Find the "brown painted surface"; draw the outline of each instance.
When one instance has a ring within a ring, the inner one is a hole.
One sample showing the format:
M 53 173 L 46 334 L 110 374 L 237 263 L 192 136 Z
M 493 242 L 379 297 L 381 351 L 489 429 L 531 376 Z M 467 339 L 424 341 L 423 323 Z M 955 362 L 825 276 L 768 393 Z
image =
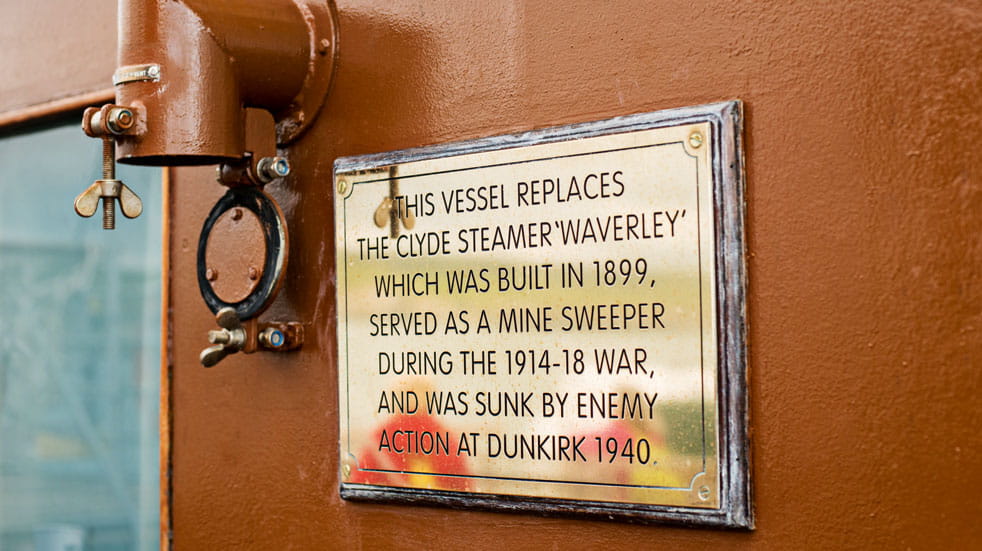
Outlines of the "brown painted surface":
M 326 3 L 318 0 L 208 0 L 126 0 L 120 3 L 119 67 L 158 66 L 160 79 L 141 79 L 117 85 L 116 103 L 132 107 L 137 114 L 135 127 L 118 138 L 118 157 L 125 163 L 148 165 L 202 165 L 233 161 L 241 156 L 246 146 L 243 104 L 273 111 L 283 135 L 295 133 L 317 114 L 333 70 L 334 23 Z M 316 28 L 315 37 L 308 36 L 308 27 Z
M 313 129 L 289 153 L 295 170 L 286 183 L 269 186 L 287 214 L 291 232 L 291 262 L 284 291 L 265 318 L 294 319 L 309 324 L 304 350 L 291 354 L 238 355 L 207 371 L 196 364 L 212 321 L 195 288 L 194 248 L 201 222 L 222 192 L 205 169 L 176 171 L 172 228 L 174 385 L 173 522 L 175 549 L 472 548 L 707 548 L 717 546 L 775 548 L 962 548 L 982 543 L 974 498 L 982 488 L 979 446 L 982 326 L 982 195 L 977 144 L 982 137 L 982 8 L 941 2 L 877 8 L 844 1 L 825 6 L 713 2 L 695 7 L 685 2 L 569 2 L 560 9 L 548 2 L 400 2 L 340 1 L 341 51 L 334 90 Z M 746 101 L 746 131 L 751 405 L 757 531 L 731 532 L 344 502 L 338 496 L 331 170 L 335 157 L 404 148 L 733 98 Z
M 112 85 L 111 76 L 116 64 L 116 3 L 104 0 L 46 0 L 41 2 L 22 1 L 4 2 L 0 10 L 0 76 L 0 114 L 52 102 L 81 94 L 105 90 Z M 82 105 L 72 105 L 68 109 L 77 109 Z M 0 123 L 5 122 L 4 117 L 0 115 Z
M 256 287 L 262 275 L 267 252 L 261 220 L 251 210 L 236 208 L 227 211 L 219 217 L 210 231 L 206 248 L 207 277 L 216 295 L 222 300 L 229 303 L 236 303 L 246 299 Z
M 287 285 L 264 319 L 299 320 L 308 325 L 303 351 L 287 354 L 234 355 L 208 371 L 196 359 L 215 320 L 198 295 L 194 263 L 200 225 L 222 192 L 211 168 L 176 170 L 171 181 L 169 311 L 172 375 L 172 421 L 173 538 L 175 549 L 620 548 L 970 548 L 982 544 L 975 500 L 982 487 L 979 447 L 982 325 L 982 194 L 979 171 L 982 134 L 982 7 L 936 1 L 876 8 L 843 1 L 826 6 L 712 2 L 693 7 L 687 2 L 546 3 L 532 2 L 339 0 L 341 51 L 334 89 L 314 127 L 288 152 L 295 170 L 286 182 L 268 187 L 284 208 L 292 231 Z M 731 98 L 744 99 L 746 109 L 750 386 L 757 531 L 745 533 L 344 502 L 338 498 L 331 167 L 335 157 L 411 147 Z M 27 69 L 43 65 L 50 47 L 102 59 L 107 26 L 84 25 L 74 3 L 60 2 L 60 15 L 28 34 L 19 25 L 5 26 L 1 38 L 38 43 L 37 59 L 3 57 L 4 67 L 18 72 L 0 87 L 0 111 L 99 88 L 113 68 L 89 82 L 91 60 L 60 69 L 72 74 L 49 80 Z M 48 3 L 24 3 L 9 21 L 29 20 Z

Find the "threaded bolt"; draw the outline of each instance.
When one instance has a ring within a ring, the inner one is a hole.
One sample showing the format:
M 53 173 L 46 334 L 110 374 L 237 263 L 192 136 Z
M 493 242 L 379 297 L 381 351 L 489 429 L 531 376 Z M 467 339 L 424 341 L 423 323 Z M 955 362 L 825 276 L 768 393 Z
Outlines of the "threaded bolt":
M 115 226 L 115 198 L 111 197 L 102 197 L 103 215 L 103 229 L 109 230 L 113 230 Z
M 111 180 L 115 179 L 114 156 L 114 147 L 115 143 L 112 137 L 104 136 L 103 139 L 103 180 Z
M 115 173 L 114 154 L 115 144 L 114 139 L 108 136 L 103 136 L 103 180 L 115 180 Z M 103 215 L 103 229 L 112 231 L 115 227 L 115 206 L 114 197 L 102 197 Z

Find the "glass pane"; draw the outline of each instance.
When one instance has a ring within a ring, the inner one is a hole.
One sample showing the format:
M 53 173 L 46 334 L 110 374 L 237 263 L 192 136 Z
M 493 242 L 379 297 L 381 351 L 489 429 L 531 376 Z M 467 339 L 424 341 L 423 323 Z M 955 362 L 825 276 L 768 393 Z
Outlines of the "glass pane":
M 144 214 L 132 221 L 117 213 L 117 230 L 102 231 L 101 211 L 89 220 L 78 217 L 73 210 L 74 197 L 101 176 L 101 142 L 84 136 L 75 120 L 71 124 L 0 138 L 0 316 L 0 549 L 50 551 L 157 549 L 159 541 L 158 432 L 160 342 L 161 170 L 118 166 L 118 177 L 144 199 Z

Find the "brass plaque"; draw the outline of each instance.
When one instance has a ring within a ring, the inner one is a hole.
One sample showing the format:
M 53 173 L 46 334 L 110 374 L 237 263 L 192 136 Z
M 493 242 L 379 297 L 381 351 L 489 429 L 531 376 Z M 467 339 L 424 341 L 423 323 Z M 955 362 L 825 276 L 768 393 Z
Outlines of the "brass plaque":
M 400 500 L 577 512 L 746 527 L 752 525 L 747 477 L 742 209 L 739 145 L 740 105 L 731 102 L 380 155 L 338 159 L 335 169 L 341 492 L 347 498 Z

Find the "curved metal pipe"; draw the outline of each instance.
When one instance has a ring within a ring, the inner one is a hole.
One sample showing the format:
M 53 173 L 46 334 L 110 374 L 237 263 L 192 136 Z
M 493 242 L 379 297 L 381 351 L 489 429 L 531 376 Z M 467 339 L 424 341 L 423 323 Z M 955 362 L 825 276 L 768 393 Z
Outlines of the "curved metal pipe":
M 146 165 L 179 165 L 214 164 L 241 158 L 245 149 L 245 107 L 270 110 L 277 123 L 280 144 L 294 140 L 316 115 L 332 77 L 336 40 L 332 6 L 323 0 L 119 0 L 119 39 L 117 81 L 117 104 L 130 106 L 138 112 L 137 128 L 117 137 L 119 162 Z M 156 66 L 149 75 L 146 68 Z

